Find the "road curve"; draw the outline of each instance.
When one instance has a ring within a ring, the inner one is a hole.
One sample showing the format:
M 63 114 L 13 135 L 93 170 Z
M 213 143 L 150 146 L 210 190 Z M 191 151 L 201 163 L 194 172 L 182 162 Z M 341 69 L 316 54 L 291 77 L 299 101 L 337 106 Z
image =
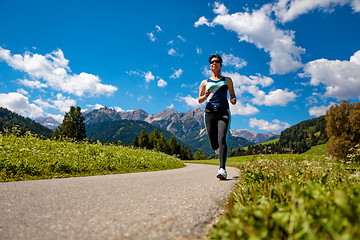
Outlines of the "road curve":
M 0 183 L 0 240 L 15 239 L 180 239 L 204 237 L 207 233 L 207 226 L 214 218 L 237 183 L 238 169 L 227 167 L 228 180 L 220 181 L 215 177 L 218 167 L 209 165 L 188 164 L 185 168 L 164 171 L 124 174 L 58 179 Z

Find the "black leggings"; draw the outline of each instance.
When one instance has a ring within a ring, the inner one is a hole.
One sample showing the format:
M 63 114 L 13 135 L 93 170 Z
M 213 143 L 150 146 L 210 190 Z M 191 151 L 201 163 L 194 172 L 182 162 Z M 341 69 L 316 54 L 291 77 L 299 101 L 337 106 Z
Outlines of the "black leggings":
M 223 109 L 216 111 L 212 111 L 208 109 L 205 109 L 205 124 L 212 149 L 215 150 L 219 149 L 220 168 L 226 169 L 225 168 L 227 157 L 228 152 L 227 143 L 227 134 L 228 134 L 231 117 L 229 110 Z

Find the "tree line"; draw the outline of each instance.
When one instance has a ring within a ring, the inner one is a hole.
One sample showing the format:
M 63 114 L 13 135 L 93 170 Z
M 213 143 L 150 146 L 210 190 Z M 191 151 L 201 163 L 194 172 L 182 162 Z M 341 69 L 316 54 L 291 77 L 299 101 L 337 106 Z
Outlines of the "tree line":
M 185 146 L 178 143 L 174 136 L 168 142 L 166 139 L 164 133 L 160 134 L 156 128 L 155 128 L 153 133 L 146 134 L 148 133 L 144 130 L 142 130 L 139 137 L 136 136 L 132 146 L 134 147 L 147 149 L 162 152 L 171 155 L 175 155 L 181 159 L 185 160 L 185 159 L 189 160 L 193 159 L 192 153 L 190 149 Z M 71 106 L 70 111 L 65 114 L 63 121 L 55 130 L 52 136 L 52 139 L 64 139 L 77 141 L 81 141 L 86 140 L 86 129 L 83 116 L 80 107 L 75 107 Z M 115 142 L 114 144 L 119 144 L 119 142 Z M 127 146 L 131 146 L 131 144 L 127 144 Z
M 50 138 L 52 134 L 52 130 L 45 127 L 40 124 L 29 118 L 26 118 L 11 111 L 5 108 L 0 107 L 0 132 L 4 132 L 7 129 L 11 130 L 14 126 L 15 127 L 17 128 L 19 132 L 17 132 L 21 135 L 25 134 L 25 132 L 29 131 L 34 134 L 38 135 L 38 137 L 45 138 Z
M 278 141 L 273 143 L 265 144 L 249 145 L 247 149 L 243 148 L 239 148 L 233 149 L 229 151 L 229 156 L 242 156 L 246 155 L 269 154 L 299 153 L 306 152 L 313 146 L 326 143 L 328 140 L 328 136 L 326 130 L 326 124 L 325 115 L 317 118 L 312 119 L 301 122 L 291 127 L 286 129 L 282 132 Z
M 184 145 L 179 144 L 174 136 L 168 141 L 166 139 L 164 133 L 160 134 L 156 128 L 155 128 L 153 133 L 146 134 L 148 133 L 144 130 L 142 130 L 139 137 L 135 137 L 133 144 L 134 147 L 143 148 L 150 149 L 148 150 L 153 150 L 165 153 L 169 155 L 175 155 L 183 160 L 189 160 L 194 159 L 191 150 Z

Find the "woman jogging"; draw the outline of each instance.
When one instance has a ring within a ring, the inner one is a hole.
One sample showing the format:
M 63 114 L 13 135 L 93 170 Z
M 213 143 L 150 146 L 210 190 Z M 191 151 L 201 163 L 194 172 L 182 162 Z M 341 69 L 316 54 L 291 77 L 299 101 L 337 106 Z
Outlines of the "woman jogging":
M 229 131 L 231 116 L 227 97 L 227 93 L 229 90 L 230 101 L 233 105 L 236 104 L 236 98 L 233 85 L 231 78 L 221 76 L 222 58 L 218 55 L 214 54 L 209 57 L 210 68 L 212 72 L 212 76 L 208 79 L 204 80 L 200 83 L 198 102 L 202 103 L 207 99 L 205 110 L 205 125 L 211 146 L 219 156 L 220 162 L 220 167 L 217 176 L 220 180 L 225 180 L 227 177 L 225 166 L 228 152 L 227 145 L 227 135 Z

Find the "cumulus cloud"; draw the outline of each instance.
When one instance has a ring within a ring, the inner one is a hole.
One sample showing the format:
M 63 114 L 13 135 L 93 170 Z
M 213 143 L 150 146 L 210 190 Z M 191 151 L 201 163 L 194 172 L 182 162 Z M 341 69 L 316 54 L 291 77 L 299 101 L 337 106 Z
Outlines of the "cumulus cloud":
M 271 59 L 270 66 L 270 72 L 273 74 L 283 74 L 295 71 L 302 66 L 300 55 L 305 49 L 296 46 L 294 40 L 294 32 L 290 31 L 285 31 L 277 28 L 274 20 L 271 19 L 271 5 L 267 4 L 258 10 L 254 10 L 252 13 L 246 12 L 240 12 L 233 14 L 229 14 L 217 15 L 211 24 L 221 25 L 226 29 L 237 33 L 240 41 L 245 41 L 256 45 L 260 49 L 262 49 L 270 54 Z
M 236 105 L 234 105 L 230 104 L 230 110 L 232 114 L 237 115 L 247 116 L 248 115 L 253 115 L 259 112 L 259 110 L 255 107 L 247 103 L 244 106 L 239 100 Z
M 360 11 L 360 0 L 279 0 L 273 7 L 274 12 L 279 20 L 284 23 L 291 21 L 295 19 L 299 16 L 307 13 L 315 9 L 319 9 L 320 11 L 329 12 L 333 11 L 336 6 L 338 5 L 342 6 L 346 4 L 350 4 L 355 13 Z
M 63 52 L 59 49 L 49 54 L 43 55 L 27 52 L 23 55 L 13 54 L 10 51 L 0 47 L 0 59 L 6 62 L 12 68 L 26 73 L 30 79 L 18 80 L 22 85 L 34 88 L 44 88 L 49 87 L 54 90 L 61 91 L 79 96 L 109 95 L 113 94 L 117 89 L 115 86 L 102 84 L 100 78 L 97 76 L 83 72 L 79 74 L 70 74 L 70 69 L 68 65 L 69 61 L 64 56 Z
M 360 51 L 359 49 L 350 59 L 350 61 L 330 60 L 324 59 L 320 59 L 307 63 L 304 68 L 304 72 L 303 77 L 311 77 L 310 84 L 314 86 L 318 86 L 321 84 L 325 85 L 326 89 L 325 96 L 339 99 L 360 98 Z
M 213 26 L 209 23 L 208 19 L 207 19 L 203 16 L 201 17 L 200 17 L 198 21 L 194 23 L 194 25 L 197 29 L 197 27 L 202 25 Z
M 285 106 L 290 102 L 294 101 L 297 96 L 294 92 L 290 91 L 290 93 L 286 88 L 285 90 L 279 89 L 272 91 L 270 91 L 268 95 L 266 93 L 255 86 L 248 86 L 246 90 L 255 97 L 252 100 L 253 103 L 258 105 L 273 106 Z
M 56 100 L 52 100 L 52 102 L 56 109 L 57 109 L 61 112 L 64 113 L 69 111 L 71 106 L 75 106 L 77 102 L 69 97 L 65 97 L 60 93 L 56 95 Z
M 174 70 L 174 73 L 169 77 L 175 79 L 176 79 L 180 77 L 183 72 L 183 71 L 181 68 L 177 70 Z
M 294 92 L 287 89 L 278 89 L 270 91 L 267 95 L 265 91 L 260 90 L 258 86 L 266 87 L 270 86 L 274 83 L 273 79 L 269 77 L 263 76 L 259 74 L 255 76 L 249 76 L 249 77 L 235 73 L 227 72 L 223 74 L 232 78 L 234 84 L 234 88 L 236 95 L 240 96 L 246 93 L 250 93 L 253 97 L 251 100 L 252 103 L 257 105 L 274 106 L 286 106 L 289 102 L 293 102 L 297 96 Z
M 29 102 L 29 98 L 20 93 L 14 92 L 10 92 L 6 94 L 0 94 L 0 106 L 4 108 L 6 108 L 23 116 L 32 118 L 36 118 L 42 116 L 43 116 L 43 109 L 35 104 Z
M 225 5 L 218 2 L 215 2 L 214 4 L 214 8 L 213 10 L 215 14 L 224 15 L 228 14 L 228 10 Z
M 162 79 L 159 79 L 157 83 L 157 86 L 160 87 L 165 87 L 167 84 L 167 82 Z
M 274 82 L 274 81 L 272 78 L 258 74 L 255 76 L 249 76 L 240 75 L 239 73 L 225 72 L 224 75 L 225 75 L 232 78 L 234 85 L 234 87 L 238 87 L 239 88 L 243 86 L 244 85 L 260 85 L 263 87 L 271 86 Z
M 198 102 L 197 98 L 194 98 L 189 95 L 185 97 L 180 97 L 180 100 L 184 101 L 186 104 L 192 108 L 198 108 L 200 104 Z
M 309 110 L 309 115 L 312 116 L 317 117 L 325 115 L 327 111 L 334 103 L 329 104 L 331 105 L 325 106 L 326 105 L 311 107 Z
M 149 82 L 155 79 L 155 78 L 151 71 L 147 71 L 149 72 L 144 73 L 145 81 L 148 82 Z
M 256 127 L 260 129 L 260 130 L 271 131 L 279 131 L 287 128 L 291 125 L 285 122 L 282 122 L 276 119 L 271 122 L 261 119 L 251 118 L 249 122 L 249 126 L 253 128 Z
M 239 69 L 247 65 L 247 62 L 242 59 L 241 59 L 238 57 L 236 57 L 232 54 L 224 54 L 226 53 L 222 54 L 223 64 L 225 66 L 233 66 L 237 69 Z

